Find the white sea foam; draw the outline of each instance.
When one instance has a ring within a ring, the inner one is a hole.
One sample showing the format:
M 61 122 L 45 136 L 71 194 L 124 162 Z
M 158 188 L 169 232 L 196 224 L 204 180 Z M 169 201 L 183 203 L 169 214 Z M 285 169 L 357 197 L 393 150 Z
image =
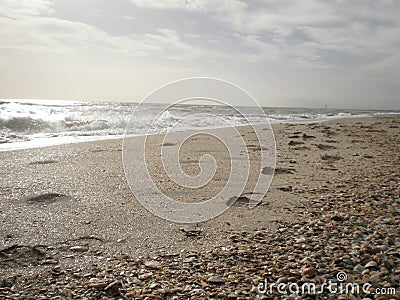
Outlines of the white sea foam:
M 231 108 L 221 106 L 191 105 L 180 105 L 171 107 L 158 117 L 158 111 L 166 105 L 158 104 L 147 104 L 142 106 L 136 111 L 128 129 L 126 127 L 137 105 L 133 103 L 97 102 L 42 100 L 6 100 L 0 100 L 0 150 L 7 150 L 36 147 L 76 142 L 122 137 L 126 132 L 131 135 L 140 135 L 162 133 L 170 130 L 174 131 L 204 129 L 224 127 L 228 124 L 234 126 L 247 125 L 248 121 L 254 124 L 267 123 L 265 115 L 252 108 L 242 108 L 249 120 L 240 115 Z M 283 108 L 263 108 L 271 123 L 313 122 L 336 118 L 366 116 L 382 113 L 381 111 L 348 110 L 334 109 Z M 150 132 L 144 125 L 149 120 L 155 120 Z

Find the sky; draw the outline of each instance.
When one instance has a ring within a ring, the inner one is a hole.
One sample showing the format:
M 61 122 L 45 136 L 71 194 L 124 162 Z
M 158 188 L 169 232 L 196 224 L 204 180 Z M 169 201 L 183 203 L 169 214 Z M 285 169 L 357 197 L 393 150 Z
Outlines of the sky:
M 264 106 L 320 107 L 349 108 L 400 109 L 400 1 L 382 0 L 281 1 L 260 0 L 67 0 L 0 0 L 0 98 L 59 99 L 112 101 L 141 101 L 148 93 L 169 82 L 189 77 L 214 77 L 237 84 L 251 94 Z

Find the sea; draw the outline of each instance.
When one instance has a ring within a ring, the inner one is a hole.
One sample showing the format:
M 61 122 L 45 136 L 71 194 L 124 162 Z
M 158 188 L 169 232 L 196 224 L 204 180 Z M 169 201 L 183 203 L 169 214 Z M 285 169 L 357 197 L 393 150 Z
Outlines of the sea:
M 166 104 L 154 103 L 141 104 L 130 102 L 107 102 L 17 99 L 0 99 L 0 151 L 32 148 L 105 139 L 121 138 L 127 135 L 144 135 L 186 130 L 196 130 L 253 124 L 296 123 L 319 122 L 334 119 L 350 117 L 365 117 L 391 113 L 400 114 L 400 111 L 365 110 L 353 109 L 317 108 L 261 107 L 263 108 L 245 107 L 235 108 L 219 105 L 193 105 L 183 104 L 170 106 Z

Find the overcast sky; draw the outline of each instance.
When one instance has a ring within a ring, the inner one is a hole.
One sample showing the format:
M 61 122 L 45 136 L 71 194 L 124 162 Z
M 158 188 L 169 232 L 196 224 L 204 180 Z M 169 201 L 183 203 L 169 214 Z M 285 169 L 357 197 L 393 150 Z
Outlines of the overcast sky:
M 233 82 L 250 92 L 263 106 L 282 106 L 366 108 L 400 109 L 400 1 L 381 0 L 281 1 L 259 0 L 252 1 L 224 0 L 0 0 L 0 98 L 25 98 L 140 101 L 145 95 L 164 84 L 177 79 L 200 76 L 215 77 Z

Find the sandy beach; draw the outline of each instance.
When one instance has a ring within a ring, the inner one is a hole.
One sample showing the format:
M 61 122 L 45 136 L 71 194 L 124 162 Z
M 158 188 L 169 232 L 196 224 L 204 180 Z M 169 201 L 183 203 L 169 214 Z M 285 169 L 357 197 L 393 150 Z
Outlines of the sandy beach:
M 257 293 L 257 286 L 265 281 L 278 283 L 311 282 L 318 284 L 337 279 L 338 272 L 345 272 L 348 282 L 371 285 L 370 294 L 341 295 L 323 292 L 320 299 L 400 299 L 400 120 L 399 116 L 380 116 L 372 118 L 344 119 L 318 123 L 273 125 L 277 151 L 275 174 L 270 188 L 260 204 L 252 210 L 246 206 L 253 181 L 257 172 L 257 160 L 262 149 L 255 145 L 251 129 L 244 127 L 239 130 L 247 143 L 253 167 L 246 189 L 234 205 L 221 215 L 209 221 L 191 225 L 174 223 L 158 218 L 144 208 L 134 197 L 125 178 L 122 161 L 122 140 L 109 140 L 13 151 L 1 152 L 0 189 L 0 298 L 63 299 L 93 299 L 106 298 L 129 299 L 272 299 L 281 297 L 277 290 L 267 293 Z M 209 150 L 216 158 L 219 168 L 213 184 L 197 193 L 178 188 L 157 172 L 161 137 L 156 135 L 150 141 L 151 163 L 159 188 L 167 194 L 184 202 L 199 202 L 215 194 L 226 182 L 229 171 L 229 157 L 220 145 L 206 137 L 200 137 L 182 149 L 183 170 L 197 173 L 199 153 Z M 394 288 L 396 295 L 378 295 L 380 288 Z

